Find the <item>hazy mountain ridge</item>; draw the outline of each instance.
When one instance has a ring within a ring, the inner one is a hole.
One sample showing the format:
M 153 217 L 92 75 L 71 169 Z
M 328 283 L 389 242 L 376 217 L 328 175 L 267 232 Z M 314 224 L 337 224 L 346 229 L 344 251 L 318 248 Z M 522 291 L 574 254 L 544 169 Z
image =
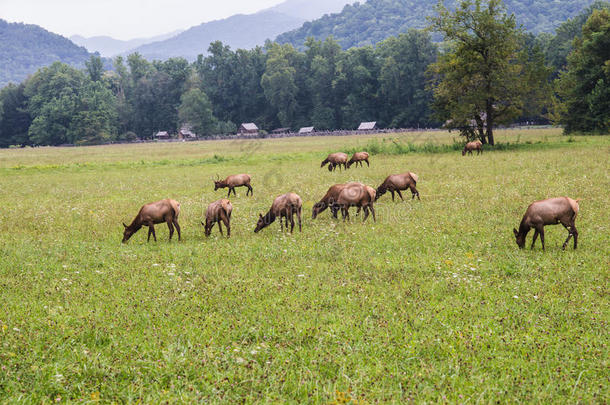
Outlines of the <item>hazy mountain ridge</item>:
M 135 48 L 149 43 L 166 40 L 184 31 L 182 30 L 177 30 L 169 33 L 147 38 L 136 38 L 128 40 L 121 40 L 113 38 L 109 36 L 103 36 L 85 37 L 78 35 L 74 35 L 68 38 L 76 44 L 84 47 L 91 52 L 99 52 L 101 56 L 112 57 L 128 51 Z
M 299 27 L 308 20 L 320 17 L 325 14 L 339 11 L 347 4 L 354 0 L 287 0 L 275 6 L 253 14 L 239 14 L 227 18 L 204 23 L 189 29 L 169 39 L 140 46 L 124 53 L 138 52 L 149 60 L 156 59 L 162 60 L 171 57 L 184 57 L 191 61 L 195 60 L 199 54 L 206 54 L 210 43 L 218 40 L 234 49 L 249 49 L 263 45 L 267 39 L 271 40 L 283 33 Z
M 125 53 L 137 52 L 147 59 L 152 60 L 163 60 L 173 57 L 183 57 L 190 61 L 194 61 L 199 54 L 206 54 L 210 43 L 218 40 L 234 49 L 239 48 L 250 49 L 258 45 L 263 45 L 266 39 L 272 39 L 281 33 L 303 24 L 304 20 L 291 16 L 273 11 L 264 11 L 250 15 L 238 14 L 225 19 L 208 22 L 191 28 L 167 40 L 146 44 L 131 50 Z

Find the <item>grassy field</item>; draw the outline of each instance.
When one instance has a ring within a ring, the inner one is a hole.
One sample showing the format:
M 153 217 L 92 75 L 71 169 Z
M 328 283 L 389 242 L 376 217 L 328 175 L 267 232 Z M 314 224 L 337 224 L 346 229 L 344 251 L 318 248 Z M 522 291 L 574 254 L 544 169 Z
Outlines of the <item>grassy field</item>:
M 610 137 L 563 137 L 558 129 L 501 131 L 497 137 L 505 149 L 470 157 L 451 150 L 455 134 L 433 133 L 347 137 L 128 145 L 74 148 L 0 150 L 0 402 L 209 402 L 382 403 L 427 402 L 478 403 L 502 402 L 609 403 L 608 345 L 610 252 L 609 173 Z M 377 201 L 377 223 L 353 216 L 350 224 L 332 219 L 327 211 L 312 222 L 310 209 L 332 184 L 355 180 L 377 187 L 388 174 L 410 170 L 418 174 L 421 201 L 392 202 L 388 194 Z M 567 233 L 561 226 L 546 227 L 546 253 L 539 248 L 519 250 L 512 234 L 530 201 L 561 195 L 582 199 L 576 224 L 580 234 L 578 250 L 560 250 Z M 122 223 L 131 221 L 142 204 L 171 196 L 181 203 L 182 242 L 167 242 L 167 226 L 157 225 L 158 243 L 146 243 L 146 228 L 121 245 Z M 232 239 L 221 238 L 216 228 L 207 240 L 200 224 L 207 204 L 226 195 L 226 190 L 213 192 L 212 177 L 243 172 L 250 173 L 255 196 L 246 198 L 243 187 L 233 196 Z M 256 235 L 253 231 L 259 212 L 266 212 L 275 196 L 292 190 L 305 200 L 303 233 L 281 234 L 278 222 Z M 370 167 L 331 173 L 318 166 L 329 151 L 375 148 Z

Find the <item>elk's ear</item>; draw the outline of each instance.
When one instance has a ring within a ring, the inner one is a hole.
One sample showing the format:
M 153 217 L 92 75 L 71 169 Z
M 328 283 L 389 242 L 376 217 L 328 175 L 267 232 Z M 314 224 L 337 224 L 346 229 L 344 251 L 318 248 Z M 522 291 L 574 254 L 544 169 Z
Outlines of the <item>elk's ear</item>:
M 259 212 L 259 218 L 262 219 L 263 219 L 262 213 L 261 215 Z
M 122 223 L 125 229 L 126 228 L 129 227 L 124 223 Z
M 515 237 L 518 236 L 518 232 L 514 227 L 513 230 Z

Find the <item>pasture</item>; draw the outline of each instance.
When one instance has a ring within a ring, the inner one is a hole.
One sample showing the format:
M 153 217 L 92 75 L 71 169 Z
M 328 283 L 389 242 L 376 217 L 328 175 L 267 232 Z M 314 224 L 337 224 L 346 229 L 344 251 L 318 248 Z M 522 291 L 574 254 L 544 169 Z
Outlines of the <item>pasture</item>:
M 229 402 L 360 403 L 449 402 L 454 403 L 527 402 L 609 403 L 609 324 L 610 214 L 608 208 L 610 137 L 562 137 L 559 129 L 499 131 L 497 139 L 505 149 L 462 158 L 459 146 L 452 149 L 453 134 L 438 133 L 260 140 L 0 150 L 0 402 Z M 376 188 L 388 174 L 410 170 L 418 174 L 421 200 L 392 201 L 388 192 L 375 205 L 378 220 L 363 223 L 352 208 L 350 224 L 332 219 L 328 210 L 311 221 L 311 208 L 332 184 L 358 180 Z M 531 201 L 562 195 L 582 199 L 576 224 L 580 234 L 578 250 L 560 250 L 567 233 L 561 225 L 546 227 L 546 252 L 538 246 L 519 251 L 512 232 Z M 167 242 L 167 225 L 156 225 L 157 242 L 146 243 L 146 227 L 122 245 L 123 222 L 129 223 L 144 203 L 172 197 L 181 203 L 182 241 Z M 213 177 L 245 172 L 252 176 L 253 197 L 241 186 L 232 200 L 232 238 L 221 237 L 216 226 L 208 239 L 201 224 L 207 203 L 226 197 L 227 189 L 214 191 Z M 296 192 L 303 198 L 303 233 L 281 233 L 278 221 L 256 235 L 253 231 L 259 213 L 266 213 L 277 194 Z M 370 167 L 331 172 L 319 165 L 329 152 L 375 148 Z

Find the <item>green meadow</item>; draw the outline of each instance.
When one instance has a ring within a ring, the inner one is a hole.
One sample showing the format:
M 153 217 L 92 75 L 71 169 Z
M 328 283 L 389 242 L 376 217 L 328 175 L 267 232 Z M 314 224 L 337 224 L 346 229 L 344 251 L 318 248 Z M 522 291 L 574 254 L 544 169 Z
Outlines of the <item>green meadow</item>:
M 480 156 L 461 156 L 457 135 L 443 132 L 123 145 L 69 148 L 0 149 L 0 403 L 188 403 L 192 402 L 299 403 L 610 403 L 609 363 L 610 189 L 610 136 L 567 137 L 552 128 L 498 131 L 496 151 L 488 149 Z M 333 219 L 327 210 L 312 221 L 311 208 L 335 182 L 360 181 L 376 188 L 389 173 L 416 172 L 421 200 L 392 201 L 389 193 L 376 202 L 377 221 L 365 221 L 351 209 L 351 223 Z M 519 250 L 512 233 L 531 201 L 564 195 L 581 200 L 576 225 L 580 234 L 578 250 L 560 248 L 568 233 L 561 225 L 546 227 L 546 251 L 529 249 L 533 232 L 528 235 L 527 249 Z M 146 243 L 146 227 L 135 234 L 127 244 L 121 244 L 123 222 L 129 223 L 144 203 L 172 197 L 181 203 L 182 241 L 168 241 L 167 225 L 156 225 L 158 242 Z M 221 237 L 216 226 L 206 239 L 201 224 L 207 204 L 225 196 L 228 189 L 213 191 L 213 177 L 250 173 L 255 195 L 247 198 L 243 187 L 233 196 L 232 237 Z M 292 190 L 304 199 L 303 232 L 281 233 L 278 221 L 256 235 L 253 231 L 259 213 L 265 213 L 276 196 Z M 372 151 L 371 166 L 330 173 L 319 164 L 331 151 Z

